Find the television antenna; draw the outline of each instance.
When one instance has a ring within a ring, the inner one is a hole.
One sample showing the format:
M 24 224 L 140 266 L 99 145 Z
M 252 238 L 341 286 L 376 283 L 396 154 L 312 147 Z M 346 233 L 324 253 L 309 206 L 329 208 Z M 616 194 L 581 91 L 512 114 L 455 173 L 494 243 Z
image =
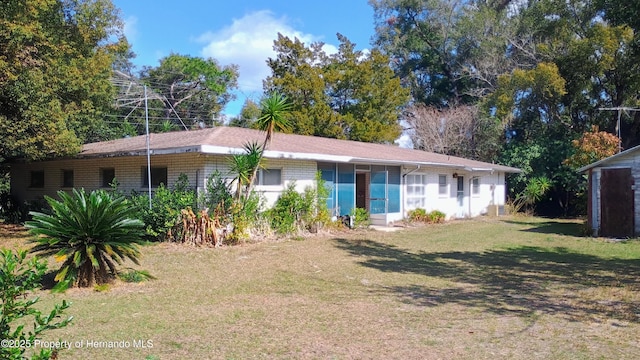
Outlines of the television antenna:
M 640 110 L 639 108 L 623 107 L 607 107 L 605 108 L 598 108 L 599 111 L 617 111 L 616 135 L 619 139 L 618 148 L 618 153 L 622 151 L 622 147 L 621 142 L 622 144 L 621 129 L 621 116 L 623 112 L 628 115 L 631 112 L 639 112 Z

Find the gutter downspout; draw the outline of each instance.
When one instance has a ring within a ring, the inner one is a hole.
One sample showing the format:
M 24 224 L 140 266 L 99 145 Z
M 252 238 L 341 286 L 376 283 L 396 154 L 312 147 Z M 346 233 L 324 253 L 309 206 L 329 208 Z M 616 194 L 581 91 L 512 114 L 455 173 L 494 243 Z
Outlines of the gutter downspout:
M 469 186 L 468 191 L 469 191 L 468 210 L 469 218 L 472 218 L 472 208 L 471 204 L 472 196 L 472 189 L 474 176 L 472 171 L 471 174 L 469 181 Z
M 401 204 L 402 208 L 401 211 L 403 218 L 405 215 L 405 211 L 406 205 L 405 207 L 406 199 L 406 176 L 421 169 L 421 165 L 419 163 L 416 168 L 402 175 L 403 181 L 403 190 L 402 195 L 403 193 L 403 198 Z

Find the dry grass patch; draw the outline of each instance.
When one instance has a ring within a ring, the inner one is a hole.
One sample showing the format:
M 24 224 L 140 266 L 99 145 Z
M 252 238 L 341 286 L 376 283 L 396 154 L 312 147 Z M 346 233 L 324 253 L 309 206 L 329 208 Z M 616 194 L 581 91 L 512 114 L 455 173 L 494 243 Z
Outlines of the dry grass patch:
M 64 298 L 74 302 L 68 313 L 76 317 L 71 326 L 49 333 L 52 337 L 70 341 L 130 341 L 129 348 L 101 349 L 83 347 L 61 352 L 59 359 L 96 359 L 287 358 L 337 358 L 352 359 L 381 358 L 426 359 L 451 358 L 473 359 L 518 358 L 634 358 L 640 351 L 637 334 L 640 329 L 640 290 L 637 280 L 640 273 L 640 242 L 610 243 L 602 239 L 577 238 L 578 222 L 525 218 L 502 218 L 452 222 L 441 225 L 411 228 L 393 233 L 362 231 L 307 238 L 303 241 L 279 241 L 213 249 L 161 244 L 143 247 L 141 267 L 159 279 L 139 284 L 117 283 L 104 293 L 74 289 L 61 296 L 42 291 L 43 307 Z M 152 348 L 134 348 L 133 340 L 152 340 Z

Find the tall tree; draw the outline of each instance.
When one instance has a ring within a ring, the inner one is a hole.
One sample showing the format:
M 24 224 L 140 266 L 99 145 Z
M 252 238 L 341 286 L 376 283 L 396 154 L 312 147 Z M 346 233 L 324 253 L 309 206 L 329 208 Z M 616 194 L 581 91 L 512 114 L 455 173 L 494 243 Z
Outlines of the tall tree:
M 233 97 L 231 90 L 237 87 L 238 70 L 235 65 L 221 67 L 215 60 L 210 58 L 206 59 L 184 55 L 172 54 L 160 60 L 160 65 L 154 68 L 150 67 L 144 68 L 141 74 L 141 80 L 149 84 L 149 87 L 164 98 L 166 103 L 165 116 L 170 118 L 170 114 L 174 109 L 183 118 L 195 122 L 202 121 L 211 124 L 216 122 L 216 118 L 222 109 Z
M 469 105 L 446 108 L 429 107 L 419 104 L 409 107 L 405 113 L 405 120 L 409 126 L 411 139 L 416 149 L 481 160 L 490 161 L 495 159 L 500 148 L 501 127 L 488 117 L 483 115 L 478 106 Z
M 232 118 L 229 123 L 229 126 L 241 127 L 246 128 L 253 128 L 257 120 L 261 115 L 261 110 L 257 103 L 251 100 L 252 99 L 247 99 L 244 103 L 239 115 Z
M 101 139 L 108 136 L 103 116 L 111 106 L 113 91 L 110 81 L 112 64 L 117 54 L 128 51 L 129 47 L 122 33 L 122 23 L 114 6 L 109 0 L 6 0 L 0 8 L 0 139 L 0 156 L 2 161 L 18 157 L 37 159 L 71 154 L 79 150 L 80 143 Z
M 237 87 L 238 70 L 236 65 L 220 66 L 215 59 L 206 59 L 184 55 L 172 54 L 160 60 L 160 65 L 156 67 L 143 67 L 138 80 L 128 74 L 121 74 L 117 82 L 120 91 L 116 104 L 118 108 L 114 114 L 124 123 L 121 132 L 141 134 L 145 131 L 144 96 L 141 83 L 146 85 L 147 89 L 150 128 L 150 132 L 161 132 L 201 126 L 219 125 L 223 123 L 220 112 L 234 96 L 231 91 Z
M 321 43 L 315 43 L 308 46 L 296 39 L 292 40 L 280 34 L 274 45 L 278 57 L 267 60 L 273 74 L 265 81 L 264 88 L 268 93 L 275 92 L 283 94 L 292 102 L 291 117 L 296 120 L 291 124 L 294 133 L 327 137 L 348 139 L 369 142 L 390 143 L 399 137 L 401 129 L 398 121 L 401 108 L 408 102 L 408 91 L 403 88 L 389 66 L 389 59 L 375 49 L 367 54 L 355 50 L 355 45 L 339 33 L 340 46 L 337 54 L 329 55 L 324 52 Z

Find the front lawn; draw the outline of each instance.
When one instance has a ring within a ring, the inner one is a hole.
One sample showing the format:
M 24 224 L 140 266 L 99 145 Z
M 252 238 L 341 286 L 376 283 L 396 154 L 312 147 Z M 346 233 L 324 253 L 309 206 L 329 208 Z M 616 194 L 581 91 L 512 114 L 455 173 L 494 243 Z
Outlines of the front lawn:
M 142 247 L 141 269 L 148 270 L 157 280 L 137 284 L 117 283 L 105 292 L 74 288 L 61 295 L 41 292 L 43 309 L 66 298 L 74 303 L 67 312 L 76 318 L 70 326 L 47 333 L 51 340 L 67 340 L 73 348 L 59 353 L 59 359 L 234 359 L 260 358 L 415 359 L 497 359 L 636 358 L 640 351 L 640 283 L 640 241 L 615 242 L 600 239 L 575 237 L 579 227 L 578 222 L 519 217 L 458 221 L 388 233 L 373 231 L 346 232 L 327 236 L 217 248 L 190 248 L 166 243 Z M 25 240 L 19 232 L 1 229 L 10 247 Z

